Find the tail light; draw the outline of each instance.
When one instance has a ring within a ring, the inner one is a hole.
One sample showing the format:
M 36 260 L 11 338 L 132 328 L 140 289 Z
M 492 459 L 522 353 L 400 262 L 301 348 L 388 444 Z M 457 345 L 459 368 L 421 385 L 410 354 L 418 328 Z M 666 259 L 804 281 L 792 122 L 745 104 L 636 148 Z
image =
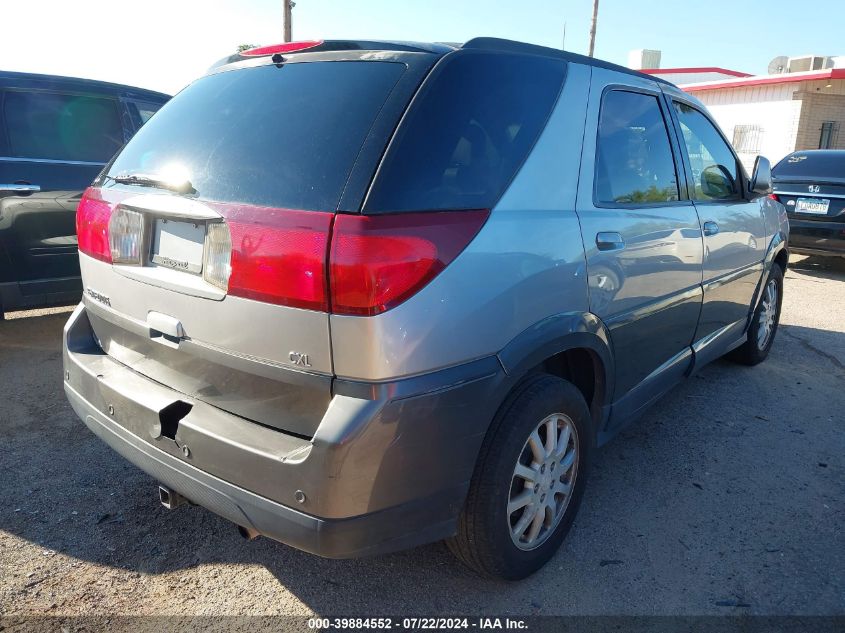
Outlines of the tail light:
M 111 213 L 111 205 L 102 199 L 98 189 L 89 187 L 84 193 L 77 210 L 76 223 L 79 250 L 87 255 L 108 263 L 112 263 L 112 253 L 110 245 L 109 224 Z
M 772 194 L 768 194 L 768 198 L 769 198 L 777 202 L 781 202 L 777 194 L 771 193 Z
M 478 232 L 488 217 L 487 210 L 460 212 L 405 213 L 394 215 L 338 215 L 335 220 L 330 255 L 331 312 L 338 314 L 359 315 L 375 315 L 394 307 L 416 293 L 436 276 L 462 251 Z
M 226 220 L 207 223 L 202 279 L 234 296 L 286 306 L 349 315 L 377 315 L 396 306 L 418 292 L 458 256 L 481 229 L 490 213 L 486 210 L 425 212 L 384 215 L 347 215 L 324 212 L 292 210 L 208 202 Z M 144 215 L 118 204 L 123 195 L 110 192 L 106 201 L 98 188 L 87 189 L 76 212 L 79 251 L 109 264 L 143 264 Z
M 333 213 L 276 209 L 259 207 L 220 205 L 220 210 L 226 216 L 231 238 L 231 270 L 227 291 L 231 295 L 287 306 L 324 311 L 328 310 L 326 268 L 326 256 Z

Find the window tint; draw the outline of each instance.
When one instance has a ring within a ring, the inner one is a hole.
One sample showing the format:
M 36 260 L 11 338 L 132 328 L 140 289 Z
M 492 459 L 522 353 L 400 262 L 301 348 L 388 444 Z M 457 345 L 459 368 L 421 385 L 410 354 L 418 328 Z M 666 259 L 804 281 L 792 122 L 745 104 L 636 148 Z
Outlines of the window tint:
M 599 202 L 612 203 L 640 203 L 677 201 L 679 197 L 678 183 L 666 125 L 656 97 L 645 94 L 613 90 L 605 94 L 602 102 L 598 134 L 596 165 L 596 196 Z
M 24 92 L 10 91 L 5 94 L 4 112 L 9 142 L 9 153 L 14 157 L 99 162 L 107 162 L 123 143 L 123 131 L 116 101 L 110 99 L 42 92 Z
M 392 142 L 366 203 L 366 210 L 379 211 L 490 208 L 495 204 L 528 154 L 545 123 L 560 91 L 566 68 L 565 62 L 550 58 L 461 51 L 444 58 L 418 94 Z
M 838 151 L 801 151 L 793 153 L 785 157 L 772 170 L 774 178 L 786 179 L 793 178 L 826 179 L 845 180 L 845 151 Z
M 357 155 L 377 113 L 406 67 L 402 64 L 387 62 L 343 62 L 289 63 L 279 67 L 271 65 L 217 73 L 198 80 L 174 97 L 132 138 L 108 171 L 111 176 L 127 172 L 165 176 L 175 173 L 188 178 L 202 199 L 306 210 L 334 210 Z
M 693 200 L 729 199 L 738 196 L 738 168 L 736 160 L 729 147 L 718 131 L 702 113 L 686 104 L 675 102 L 675 106 L 679 120 L 692 171 L 694 185 Z

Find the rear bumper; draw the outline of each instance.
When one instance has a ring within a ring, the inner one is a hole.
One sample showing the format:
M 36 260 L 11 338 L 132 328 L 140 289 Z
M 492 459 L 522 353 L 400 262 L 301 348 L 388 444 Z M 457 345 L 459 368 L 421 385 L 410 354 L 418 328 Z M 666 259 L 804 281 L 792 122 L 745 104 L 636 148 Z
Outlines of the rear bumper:
M 480 444 L 495 406 L 495 392 L 504 374 L 495 358 L 413 379 L 378 385 L 337 382 L 334 398 L 314 438 L 307 440 L 249 422 L 150 380 L 105 355 L 94 340 L 84 305 L 77 307 L 66 326 L 64 351 L 65 391 L 76 413 L 104 442 L 155 479 L 192 501 L 239 525 L 295 547 L 325 557 L 346 558 L 398 550 L 445 538 L 454 533 Z M 179 400 L 193 407 L 179 422 L 173 439 L 161 435 L 163 411 Z M 305 494 L 305 503 L 295 501 L 297 490 Z
M 803 220 L 790 217 L 790 234 L 789 243 L 790 251 L 797 253 L 808 254 L 835 255 L 845 255 L 845 222 Z

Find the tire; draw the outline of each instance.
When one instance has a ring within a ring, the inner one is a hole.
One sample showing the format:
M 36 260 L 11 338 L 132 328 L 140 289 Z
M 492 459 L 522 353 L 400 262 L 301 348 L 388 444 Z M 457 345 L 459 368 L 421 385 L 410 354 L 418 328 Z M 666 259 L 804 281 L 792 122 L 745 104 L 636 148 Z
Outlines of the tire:
M 459 517 L 457 535 L 446 541 L 448 547 L 459 560 L 481 575 L 508 580 L 523 579 L 541 568 L 557 551 L 569 530 L 579 507 L 588 475 L 593 443 L 590 414 L 582 395 L 571 383 L 547 374 L 538 374 L 528 379 L 515 389 L 497 413 L 483 443 L 465 504 Z M 536 516 L 536 508 L 542 508 L 539 532 L 530 540 L 536 524 L 525 515 Z M 537 443 L 528 440 L 536 430 L 545 462 L 537 462 Z M 520 522 L 529 521 L 521 537 L 512 536 L 512 531 L 521 527 Z M 518 461 L 532 473 L 533 487 L 522 468 L 516 473 Z M 549 453 L 549 437 L 555 437 L 560 447 Z M 509 515 L 509 502 L 520 507 Z
M 774 341 L 780 317 L 783 293 L 783 284 L 784 272 L 779 264 L 774 264 L 767 279 L 760 302 L 753 314 L 745 343 L 728 354 L 728 358 L 738 363 L 750 366 L 756 365 L 764 361 L 767 357 Z M 771 294 L 772 288 L 775 292 L 773 312 L 770 307 L 772 300 Z

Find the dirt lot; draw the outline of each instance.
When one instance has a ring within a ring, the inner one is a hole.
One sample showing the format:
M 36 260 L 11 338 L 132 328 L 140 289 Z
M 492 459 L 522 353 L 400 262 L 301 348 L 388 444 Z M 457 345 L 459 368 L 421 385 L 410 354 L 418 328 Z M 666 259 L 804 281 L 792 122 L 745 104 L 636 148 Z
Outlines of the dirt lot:
M 0 614 L 403 614 L 845 614 L 845 262 L 797 258 L 787 276 L 782 324 L 769 361 L 752 370 L 720 360 L 680 386 L 599 455 L 581 512 L 565 545 L 550 565 L 528 580 L 514 584 L 482 581 L 458 565 L 440 544 L 385 557 L 353 561 L 322 560 L 265 539 L 246 543 L 231 525 L 198 507 L 168 512 L 157 503 L 155 482 L 107 448 L 76 419 L 61 390 L 60 334 L 68 311 L 15 314 L 0 331 Z

